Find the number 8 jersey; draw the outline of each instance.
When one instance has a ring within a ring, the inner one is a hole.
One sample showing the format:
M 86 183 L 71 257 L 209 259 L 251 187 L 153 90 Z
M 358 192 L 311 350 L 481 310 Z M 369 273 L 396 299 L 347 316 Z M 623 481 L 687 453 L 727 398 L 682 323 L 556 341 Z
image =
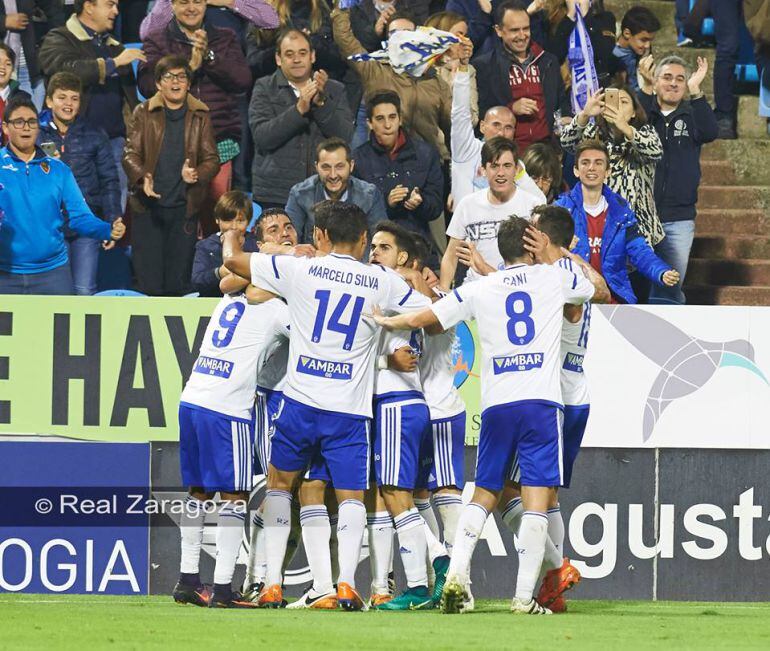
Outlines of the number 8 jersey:
M 288 303 L 292 333 L 284 396 L 316 409 L 371 418 L 376 349 L 380 330 L 371 318 L 365 318 L 377 304 L 384 312 L 409 311 L 429 306 L 430 300 L 416 292 L 396 273 L 380 266 L 364 264 L 349 256 L 334 254 L 313 258 L 300 258 L 253 253 L 250 258 L 252 283 L 256 286 L 284 297 Z
M 180 399 L 183 404 L 206 409 L 228 416 L 251 421 L 252 417 L 259 371 L 282 341 L 289 337 L 289 321 L 288 308 L 281 300 L 273 299 L 260 305 L 249 305 L 244 295 L 224 296 L 217 305 L 209 321 L 199 353 Z
M 476 319 L 482 350 L 482 411 L 490 407 L 522 401 L 545 401 L 561 406 L 560 371 L 561 361 L 560 344 L 564 303 L 581 304 L 593 297 L 594 287 L 580 271 L 576 273 L 557 266 L 520 264 L 512 266 L 471 283 L 466 283 L 433 305 L 432 309 L 445 330 L 462 320 Z

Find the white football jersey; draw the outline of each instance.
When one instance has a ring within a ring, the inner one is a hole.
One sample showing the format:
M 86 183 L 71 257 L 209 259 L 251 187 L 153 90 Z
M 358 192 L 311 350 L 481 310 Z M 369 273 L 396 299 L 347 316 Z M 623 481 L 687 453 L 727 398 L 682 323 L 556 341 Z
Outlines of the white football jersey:
M 456 341 L 455 329 L 451 328 L 440 334 L 426 337 L 422 356 L 420 360 L 420 371 L 424 395 L 430 411 L 431 420 L 438 420 L 453 417 L 465 411 L 465 405 L 457 389 L 454 385 L 455 369 L 453 365 L 453 352 Z M 438 290 L 433 290 L 442 298 L 446 294 Z
M 429 306 L 430 300 L 411 289 L 397 273 L 377 265 L 364 264 L 349 256 L 334 254 L 313 258 L 300 258 L 253 253 L 251 257 L 252 284 L 288 299 L 291 334 L 285 396 L 311 407 L 343 414 L 371 417 L 375 365 L 374 360 L 380 332 L 373 319 L 364 317 L 377 305 L 385 312 L 411 311 Z
M 560 344 L 564 303 L 581 304 L 593 297 L 594 287 L 582 273 L 573 273 L 558 266 L 521 264 L 512 266 L 462 286 L 433 305 L 432 309 L 445 329 L 455 325 L 462 320 L 476 319 L 482 350 L 482 410 L 494 406 L 528 400 L 547 401 L 558 405 L 562 404 L 560 384 Z
M 591 303 L 587 302 L 583 305 L 581 316 L 578 322 L 573 323 L 563 318 L 561 342 L 561 386 L 564 405 L 588 405 L 590 401 L 587 382 L 583 369 L 583 363 L 587 348 L 591 316 Z M 572 261 L 568 258 L 563 258 L 556 263 L 561 267 L 570 271 L 574 271 Z
M 251 419 L 259 370 L 281 340 L 289 337 L 287 305 L 275 298 L 260 305 L 249 305 L 244 294 L 232 296 L 224 296 L 217 305 L 210 319 L 198 356 L 180 399 L 184 402 L 237 418 Z
M 388 369 L 378 370 L 375 377 L 374 395 L 378 398 L 388 397 L 398 395 L 410 395 L 416 398 L 423 398 L 420 367 L 419 363 L 413 372 L 401 372 Z M 383 330 L 377 355 L 390 355 L 399 349 L 408 345 L 418 357 L 422 357 L 425 338 L 423 330 L 415 330 L 410 332 L 404 331 L 389 332 Z
M 289 351 L 289 339 L 281 338 L 272 348 L 262 367 L 258 369 L 257 380 L 257 385 L 258 389 L 271 391 L 283 391 L 285 383 Z M 288 325 L 288 309 L 286 309 L 286 322 Z

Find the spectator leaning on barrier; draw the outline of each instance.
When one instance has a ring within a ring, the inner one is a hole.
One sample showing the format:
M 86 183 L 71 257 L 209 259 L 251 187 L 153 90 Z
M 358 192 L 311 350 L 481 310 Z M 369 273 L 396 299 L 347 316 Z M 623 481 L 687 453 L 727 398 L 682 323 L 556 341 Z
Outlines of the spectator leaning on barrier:
M 188 93 L 192 73 L 185 57 L 171 55 L 160 59 L 154 67 L 157 93 L 134 110 L 129 130 L 123 162 L 131 190 L 133 264 L 138 290 L 149 295 L 183 295 L 189 290 L 192 261 L 197 234 L 200 205 L 207 195 L 209 183 L 219 170 L 219 161 L 208 107 Z
M 355 149 L 353 155 L 355 162 L 354 175 L 377 186 L 385 198 L 388 218 L 408 230 L 420 233 L 431 241 L 429 223 L 442 213 L 443 179 L 438 151 L 434 147 L 416 137 L 408 135 L 402 126 L 400 97 L 394 91 L 383 91 L 370 97 L 367 102 L 367 120 L 371 131 L 369 141 Z
M 38 144 L 47 155 L 58 158 L 71 169 L 78 185 L 90 209 L 94 214 L 110 223 L 122 215 L 121 192 L 117 166 L 113 158 L 108 136 L 103 130 L 92 126 L 85 118 L 79 115 L 81 84 L 77 76 L 68 72 L 59 72 L 50 78 L 46 91 L 46 110 L 41 113 Z M 96 292 L 99 255 L 99 242 L 88 237 L 81 237 L 67 228 L 65 234 L 68 248 L 75 293 L 79 295 L 90 295 Z
M 640 99 L 663 144 L 663 156 L 657 165 L 655 179 L 655 202 L 666 236 L 655 248 L 657 254 L 679 272 L 683 285 L 695 230 L 696 205 L 701 174 L 700 162 L 701 146 L 716 139 L 718 135 L 717 117 L 700 89 L 708 70 L 707 60 L 698 56 L 698 69 L 691 75 L 687 62 L 677 56 L 664 57 L 655 67 L 652 57 L 639 63 L 643 84 Z M 654 286 L 650 294 L 650 303 L 665 303 L 684 304 L 685 298 L 680 285 L 671 288 Z M 689 91 L 689 101 L 684 99 L 685 90 Z
M 37 110 L 29 97 L 19 96 L 9 101 L 5 108 L 2 127 L 10 144 L 0 150 L 0 294 L 73 294 L 73 286 L 63 232 L 64 218 L 62 208 L 66 210 L 69 226 L 76 234 L 105 241 L 121 239 L 126 229 L 120 218 L 111 225 L 92 215 L 70 169 L 63 162 L 47 156 L 36 145 L 39 123 Z
M 655 166 L 663 154 L 662 144 L 656 130 L 647 123 L 647 116 L 636 94 L 627 85 L 617 84 L 610 87 L 617 91 L 618 103 L 617 108 L 605 105 L 605 93 L 601 91 L 589 97 L 584 107 L 570 124 L 564 127 L 560 136 L 562 148 L 573 152 L 582 139 L 600 139 L 609 151 L 610 163 L 609 187 L 620 195 L 628 202 L 638 221 L 640 232 L 653 247 L 665 237 L 655 206 L 654 191 Z
M 334 136 L 349 141 L 353 128 L 351 112 L 341 83 L 330 79 L 324 70 L 313 71 L 315 52 L 307 35 L 294 28 L 281 32 L 276 42 L 276 59 L 279 69 L 271 75 L 257 80 L 254 86 L 249 112 L 249 122 L 255 145 L 252 180 L 254 200 L 266 207 L 283 207 L 293 186 L 314 173 L 315 149 L 320 141 Z
M 488 188 L 488 181 L 481 162 L 481 153 L 485 141 L 497 136 L 503 136 L 513 142 L 516 122 L 515 116 L 507 106 L 494 106 L 488 109 L 479 124 L 479 129 L 484 139 L 477 139 L 471 125 L 470 82 L 469 74 L 461 64 L 456 74 L 453 86 L 451 144 L 451 189 L 453 206 L 457 206 L 463 198 L 477 190 Z M 546 203 L 546 197 L 528 174 L 523 162 L 519 160 L 515 180 L 516 186 L 540 199 L 542 203 Z
M 530 39 L 530 18 L 525 9 L 515 0 L 506 0 L 496 9 L 496 36 L 493 50 L 474 58 L 473 62 L 477 69 L 485 72 L 478 77 L 479 107 L 480 113 L 485 114 L 490 107 L 501 105 L 510 107 L 517 119 L 515 139 L 520 151 L 524 151 L 530 143 L 551 140 L 554 132 L 555 112 L 560 111 L 563 116 L 571 115 L 569 99 L 564 87 L 558 61 L 554 55 L 545 51 Z
M 135 78 L 131 64 L 135 61 L 144 61 L 144 55 L 140 50 L 126 49 L 111 35 L 118 12 L 117 0 L 74 0 L 74 14 L 67 21 L 65 25 L 48 32 L 38 53 L 41 66 L 48 79 L 57 72 L 65 71 L 75 73 L 80 79 L 84 89 L 81 98 L 81 113 L 92 126 L 103 129 L 109 135 L 115 163 L 120 166 L 126 134 L 126 121 L 138 103 Z M 125 203 L 126 180 L 122 177 L 122 202 Z
M 634 265 L 640 273 L 653 283 L 670 287 L 679 283 L 679 273 L 656 255 L 640 233 L 634 213 L 624 198 L 610 189 L 605 183 L 609 175 L 610 157 L 606 146 L 598 140 L 585 140 L 578 145 L 575 156 L 576 161 L 574 172 L 579 181 L 571 191 L 560 196 L 554 204 L 569 209 L 575 224 L 575 235 L 577 243 L 573 251 L 590 263 L 592 267 L 604 277 L 612 293 L 614 303 L 637 303 L 637 298 L 632 288 L 627 269 L 628 262 Z
M 253 213 L 252 201 L 245 193 L 236 190 L 227 192 L 220 197 L 214 208 L 214 218 L 219 231 L 196 243 L 191 278 L 192 289 L 204 297 L 212 297 L 221 296 L 220 283 L 221 279 L 229 274 L 223 264 L 221 235 L 228 230 L 235 230 L 243 236 L 242 248 L 246 252 L 254 252 L 258 250 L 255 235 L 246 232 Z
M 350 147 L 347 142 L 339 138 L 332 138 L 319 143 L 316 149 L 316 174 L 292 187 L 286 206 L 286 212 L 294 223 L 300 243 L 312 243 L 315 222 L 314 211 L 316 204 L 324 200 L 337 201 L 344 201 L 355 204 L 365 212 L 371 235 L 375 225 L 388 218 L 384 198 L 379 188 L 373 184 L 352 176 L 354 164 Z
M 648 7 L 641 6 L 634 6 L 629 9 L 623 17 L 620 28 L 621 32 L 613 53 L 621 62 L 625 71 L 625 82 L 636 92 L 640 91 L 637 77 L 637 70 L 640 59 L 650 53 L 653 41 L 661 27 L 659 20 Z
M 238 155 L 242 126 L 237 100 L 237 94 L 247 92 L 251 84 L 251 75 L 244 55 L 235 33 L 229 29 L 216 27 L 205 22 L 206 0 L 171 0 L 174 18 L 163 28 L 148 35 L 144 42 L 147 63 L 140 64 L 138 72 L 139 89 L 147 97 L 153 96 L 157 83 L 154 68 L 162 57 L 171 54 L 181 56 L 187 60 L 192 74 L 189 84 L 189 93 L 207 106 L 217 145 L 220 167 L 218 174 L 212 181 L 210 191 L 212 203 L 232 186 L 232 160 Z
M 437 75 L 435 69 L 430 68 L 419 77 L 413 77 L 406 73 L 400 74 L 389 65 L 379 61 L 347 61 L 361 79 L 366 99 L 383 90 L 391 90 L 401 97 L 401 121 L 405 130 L 437 148 L 443 161 L 450 157 L 445 142 L 449 136 L 451 124 L 451 95 L 446 82 Z M 356 39 L 350 27 L 349 11 L 336 9 L 332 13 L 335 40 L 342 54 L 346 57 L 367 52 L 366 48 Z M 416 26 L 415 20 L 407 15 L 395 13 L 388 20 L 388 35 L 397 31 L 414 31 Z M 439 137 L 440 132 L 444 135 L 443 139 Z

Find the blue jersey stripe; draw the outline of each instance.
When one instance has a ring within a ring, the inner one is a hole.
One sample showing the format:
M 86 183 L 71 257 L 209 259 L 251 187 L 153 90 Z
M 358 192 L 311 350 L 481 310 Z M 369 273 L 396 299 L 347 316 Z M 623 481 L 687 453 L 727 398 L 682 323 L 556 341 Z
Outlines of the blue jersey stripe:
M 278 273 L 276 261 L 276 257 L 274 254 L 271 258 L 274 272 L 276 279 L 280 279 L 279 273 Z

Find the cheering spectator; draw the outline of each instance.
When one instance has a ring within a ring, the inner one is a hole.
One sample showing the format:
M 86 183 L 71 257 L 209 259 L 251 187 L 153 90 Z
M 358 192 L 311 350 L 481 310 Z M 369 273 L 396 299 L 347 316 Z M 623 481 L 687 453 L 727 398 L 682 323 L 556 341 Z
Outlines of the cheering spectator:
M 325 0 L 273 0 L 279 19 L 279 27 L 283 30 L 292 28 L 307 34 L 315 53 L 317 66 L 326 71 L 331 78 L 342 82 L 347 74 L 347 67 L 333 39 L 329 8 Z M 249 35 L 248 52 L 248 60 L 255 79 L 271 75 L 277 70 L 277 40 L 280 30 L 255 30 Z
M 14 67 L 15 57 L 15 53 L 6 43 L 0 43 L 0 117 L 4 110 L 5 106 L 11 98 L 21 94 L 28 96 L 30 95 L 21 89 L 18 81 L 12 78 Z M 6 141 L 4 135 L 0 139 L 0 145 L 5 145 Z
M 286 206 L 286 212 L 294 223 L 300 243 L 313 243 L 314 209 L 318 203 L 325 200 L 336 201 L 345 201 L 355 204 L 365 212 L 371 233 L 376 224 L 388 218 L 382 193 L 376 185 L 351 176 L 354 166 L 350 147 L 347 142 L 339 138 L 331 138 L 319 143 L 316 149 L 316 174 L 297 184 L 291 189 Z
M 523 154 L 522 159 L 527 175 L 532 179 L 544 196 L 547 204 L 552 203 L 562 190 L 562 163 L 554 148 L 545 143 L 533 143 Z
M 463 198 L 476 190 L 488 188 L 488 182 L 481 161 L 481 152 L 485 141 L 497 136 L 502 136 L 512 141 L 514 135 L 516 120 L 511 110 L 506 106 L 490 107 L 478 127 L 484 139 L 477 139 L 470 122 L 471 107 L 470 76 L 462 63 L 457 71 L 453 85 L 451 148 L 452 155 L 451 178 L 452 203 L 456 206 Z M 521 159 L 515 177 L 516 186 L 538 198 L 542 203 L 546 203 L 546 197 L 528 174 Z
M 253 198 L 264 207 L 283 207 L 293 186 L 314 173 L 313 155 L 318 144 L 326 138 L 338 137 L 348 141 L 352 134 L 352 118 L 342 84 L 329 78 L 323 69 L 313 73 L 315 55 L 310 38 L 304 33 L 294 28 L 283 31 L 278 37 L 276 46 L 279 69 L 272 75 L 256 80 L 249 110 L 249 122 L 255 145 L 253 168 Z
M 680 273 L 681 283 L 673 287 L 652 286 L 649 302 L 682 304 L 686 301 L 682 289 L 695 230 L 696 205 L 701 174 L 700 163 L 701 146 L 716 139 L 718 135 L 718 124 L 715 114 L 700 88 L 708 70 L 707 60 L 699 57 L 697 70 L 691 74 L 687 63 L 677 55 L 663 58 L 655 67 L 651 56 L 640 61 L 640 72 L 644 83 L 640 99 L 663 144 L 663 155 L 657 165 L 655 179 L 655 202 L 666 237 L 655 248 L 657 255 Z M 689 91 L 689 101 L 684 99 L 685 90 Z
M 613 303 L 636 303 L 637 299 L 627 272 L 627 262 L 633 264 L 643 276 L 653 283 L 673 287 L 679 282 L 679 274 L 656 255 L 640 233 L 633 211 L 623 197 L 611 190 L 605 183 L 612 160 L 606 146 L 598 140 L 585 140 L 576 147 L 574 172 L 579 181 L 571 191 L 560 196 L 554 203 L 569 210 L 575 224 L 575 236 L 578 241 L 573 251 L 590 263 L 592 267 L 604 277 L 612 293 Z
M 118 166 L 121 183 L 121 206 L 125 205 L 127 181 L 120 165 L 125 143 L 126 125 L 122 116 L 131 112 L 137 106 L 136 82 L 131 64 L 135 61 L 144 61 L 144 54 L 140 50 L 126 49 L 111 35 L 118 12 L 117 0 L 74 0 L 74 13 L 63 26 L 50 31 L 43 41 L 39 54 L 40 65 L 48 78 L 60 71 L 72 72 L 79 77 L 83 86 L 81 97 L 81 112 L 92 127 L 103 129 L 109 137 L 113 156 Z
M 486 71 L 478 78 L 479 106 L 482 115 L 493 106 L 509 106 L 516 116 L 516 129 L 514 137 L 520 151 L 524 151 L 531 143 L 551 140 L 554 129 L 555 112 L 560 111 L 564 116 L 571 113 L 569 99 L 564 87 L 558 61 L 554 55 L 544 50 L 530 39 L 530 16 L 515 0 L 506 0 L 497 8 L 495 29 L 498 36 L 491 51 L 473 59 L 477 69 Z
M 443 141 L 449 137 L 451 123 L 450 112 L 451 98 L 447 84 L 437 74 L 432 67 L 419 77 L 413 77 L 408 74 L 399 74 L 390 65 L 377 61 L 364 61 L 349 61 L 350 65 L 360 76 L 367 99 L 382 90 L 391 90 L 404 98 L 401 119 L 405 130 L 411 135 L 416 135 L 439 150 L 442 160 L 449 160 L 449 153 Z M 356 39 L 351 29 L 349 11 L 336 9 L 332 13 L 335 39 L 342 54 L 346 57 L 367 52 L 366 48 Z M 414 31 L 416 26 L 412 18 L 399 14 L 394 14 L 389 18 L 387 27 L 389 35 L 397 31 Z M 446 138 L 438 137 L 441 132 Z
M 50 78 L 46 91 L 46 104 L 48 108 L 40 116 L 40 130 L 38 136 L 38 144 L 47 155 L 60 159 L 70 168 L 90 210 L 97 216 L 109 222 L 113 222 L 122 215 L 120 187 L 117 166 L 112 155 L 107 134 L 101 129 L 95 128 L 79 115 L 80 99 L 82 88 L 79 78 L 71 72 L 59 72 Z M 97 240 L 80 236 L 67 227 L 65 232 L 75 293 L 79 295 L 91 295 L 96 292 L 99 255 L 99 244 Z
M 259 28 L 273 29 L 279 27 L 279 18 L 274 8 L 265 0 L 207 0 L 205 16 L 206 24 L 217 27 L 230 29 L 237 34 L 239 42 L 245 44 L 247 27 L 250 23 Z M 172 0 L 155 0 L 152 9 L 142 22 L 140 28 L 140 36 L 143 41 L 151 34 L 164 28 L 170 23 L 174 16 Z
M 118 240 L 124 235 L 125 228 L 120 217 L 111 225 L 94 216 L 89 209 L 71 171 L 65 163 L 45 155 L 36 145 L 39 125 L 38 111 L 29 97 L 22 95 L 9 100 L 3 118 L 3 130 L 9 141 L 8 146 L 0 150 L 0 242 L 0 294 L 72 294 L 74 290 L 63 233 L 64 219 L 62 208 L 66 211 L 69 227 L 79 235 L 100 240 Z
M 494 38 L 494 10 L 500 4 L 500 0 L 452 0 L 448 0 L 446 4 L 446 10 L 454 12 L 465 17 L 469 27 L 469 35 L 477 52 L 481 54 L 488 52 L 493 48 Z
M 350 9 L 350 20 L 353 33 L 356 39 L 370 52 L 380 49 L 383 41 L 387 41 L 387 24 L 390 18 L 397 12 L 401 12 L 405 9 L 403 0 L 363 0 Z
M 235 230 L 243 236 L 243 251 L 248 252 L 256 252 L 258 248 L 255 235 L 246 232 L 253 213 L 252 201 L 245 193 L 238 191 L 229 191 L 221 196 L 214 207 L 214 218 L 219 230 L 196 243 L 191 278 L 192 289 L 204 297 L 221 297 L 220 280 L 229 273 L 223 265 L 221 236 L 226 231 Z
M 616 57 L 620 60 L 625 70 L 625 81 L 635 92 L 639 92 L 639 86 L 637 78 L 638 60 L 650 53 L 652 44 L 661 26 L 659 20 L 646 6 L 634 6 L 627 11 L 621 22 L 621 32 L 613 52 Z
M 236 95 L 248 91 L 251 83 L 250 73 L 243 52 L 233 31 L 207 24 L 204 20 L 206 8 L 206 0 L 172 0 L 173 19 L 164 27 L 148 35 L 144 42 L 146 62 L 139 65 L 138 79 L 141 92 L 148 98 L 154 94 L 158 78 L 155 72 L 155 66 L 162 57 L 171 54 L 181 56 L 188 61 L 192 76 L 189 85 L 189 92 L 208 107 L 216 141 L 220 165 L 218 175 L 211 181 L 210 196 L 213 201 L 230 189 L 232 181 L 232 160 L 238 155 L 242 126 Z
M 184 56 L 170 55 L 160 59 L 154 66 L 157 93 L 134 110 L 123 161 L 131 189 L 133 263 L 138 290 L 149 295 L 183 295 L 188 291 L 194 248 L 197 237 L 200 204 L 208 192 L 208 186 L 219 170 L 219 161 L 208 107 L 188 93 L 193 73 Z
M 519 168 L 516 143 L 502 136 L 487 139 L 482 148 L 481 161 L 488 183 L 488 189 L 481 189 L 465 197 L 458 203 L 446 232 L 449 237 L 449 242 L 441 262 L 440 286 L 448 292 L 456 276 L 458 260 L 468 264 L 468 254 L 472 248 L 477 248 L 482 257 L 497 269 L 503 269 L 503 260 L 497 246 L 497 235 L 500 224 L 513 216 L 529 219 L 534 208 L 542 203 L 538 198 L 517 188 L 515 178 Z M 468 273 L 466 280 L 475 280 L 478 275 L 472 268 Z
M 33 0 L 3 0 L 0 4 L 0 42 L 5 42 L 15 54 L 14 65 L 15 76 L 22 90 L 30 94 L 39 110 L 43 104 L 45 91 L 37 53 L 36 44 L 35 27 L 32 19 L 37 3 Z
M 545 50 L 555 55 L 561 65 L 567 60 L 570 36 L 575 28 L 576 12 L 579 7 L 584 19 L 586 29 L 590 38 L 593 54 L 593 60 L 600 86 L 607 85 L 613 76 L 623 69 L 621 62 L 613 53 L 616 43 L 616 19 L 612 12 L 605 9 L 603 0 L 534 0 L 527 9 L 531 17 L 539 16 L 543 22 L 540 44 Z
M 639 222 L 639 230 L 650 245 L 654 246 L 665 237 L 655 206 L 654 197 L 655 166 L 663 154 L 662 144 L 656 130 L 647 123 L 647 116 L 635 93 L 627 86 L 620 84 L 610 87 L 617 93 L 618 107 L 605 105 L 605 92 L 601 91 L 589 97 L 585 106 L 571 123 L 563 128 L 561 135 L 561 144 L 567 151 L 574 151 L 580 141 L 584 139 L 599 139 L 608 148 L 610 165 L 609 187 L 627 201 Z
M 407 229 L 421 234 L 431 241 L 428 223 L 437 218 L 442 211 L 443 180 L 440 161 L 437 150 L 427 143 L 406 133 L 402 126 L 401 103 L 399 95 L 392 91 L 381 91 L 367 100 L 367 113 L 368 125 L 371 131 L 369 141 L 354 150 L 355 176 L 377 186 L 386 200 L 388 218 Z

